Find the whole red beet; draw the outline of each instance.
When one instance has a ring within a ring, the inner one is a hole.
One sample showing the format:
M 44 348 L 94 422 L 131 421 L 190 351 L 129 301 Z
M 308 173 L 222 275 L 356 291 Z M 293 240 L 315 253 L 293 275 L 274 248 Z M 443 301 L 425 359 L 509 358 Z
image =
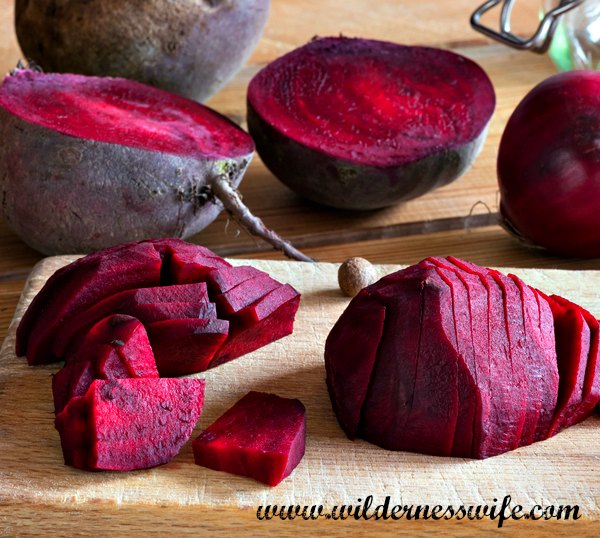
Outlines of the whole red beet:
M 552 76 L 534 88 L 521 102 L 509 120 L 501 141 L 498 159 L 498 175 L 501 197 L 500 211 L 506 228 L 529 242 L 560 254 L 584 257 L 600 257 L 600 72 L 576 71 Z

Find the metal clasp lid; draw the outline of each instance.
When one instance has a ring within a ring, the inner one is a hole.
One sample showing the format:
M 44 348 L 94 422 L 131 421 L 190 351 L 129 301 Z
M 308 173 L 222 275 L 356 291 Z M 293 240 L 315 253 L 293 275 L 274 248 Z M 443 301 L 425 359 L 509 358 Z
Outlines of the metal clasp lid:
M 560 0 L 558 6 L 545 14 L 535 34 L 528 39 L 520 38 L 512 33 L 510 21 L 512 10 L 515 0 L 488 0 L 472 14 L 470 22 L 474 29 L 487 36 L 514 48 L 522 50 L 530 50 L 539 53 L 545 53 L 551 44 L 552 38 L 558 24 L 560 16 L 583 3 L 584 0 Z M 500 14 L 500 32 L 483 25 L 480 21 L 483 15 L 501 3 L 503 3 Z

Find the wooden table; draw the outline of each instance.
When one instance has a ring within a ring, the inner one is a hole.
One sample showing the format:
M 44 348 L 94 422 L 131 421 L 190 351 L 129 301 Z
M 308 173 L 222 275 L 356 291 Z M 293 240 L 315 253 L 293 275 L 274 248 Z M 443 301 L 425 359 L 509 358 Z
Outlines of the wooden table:
M 412 263 L 431 255 L 456 255 L 482 264 L 500 266 L 581 269 L 600 268 L 600 261 L 559 258 L 540 251 L 525 248 L 511 238 L 496 224 L 498 195 L 495 172 L 496 154 L 501 133 L 509 116 L 519 101 L 534 85 L 556 71 L 547 57 L 513 51 L 490 41 L 470 29 L 468 22 L 469 14 L 479 2 L 475 0 L 430 1 L 398 0 L 273 0 L 268 27 L 250 62 L 230 85 L 207 103 L 243 124 L 245 116 L 245 89 L 248 81 L 264 64 L 310 39 L 314 34 L 359 36 L 383 39 L 409 44 L 427 44 L 451 49 L 478 61 L 492 78 L 497 93 L 498 103 L 483 151 L 469 172 L 455 183 L 413 201 L 376 212 L 354 213 L 327 209 L 301 199 L 276 180 L 256 156 L 241 186 L 246 204 L 271 227 L 291 240 L 304 251 L 322 261 L 341 261 L 357 254 L 379 263 Z M 59 534 L 72 535 L 79 531 L 109 525 L 120 533 L 135 534 L 140 524 L 155 531 L 173 529 L 192 532 L 244 528 L 261 535 L 264 531 L 251 513 L 219 510 L 209 514 L 199 514 L 188 508 L 161 511 L 140 507 L 135 510 L 98 503 L 84 508 L 68 509 L 57 515 L 52 506 L 0 505 L 0 537 L 5 522 L 19 522 L 8 535 L 20 528 L 23 534 L 39 534 L 41 529 L 59 528 Z M 4 337 L 28 273 L 41 256 L 23 244 L 4 223 L 0 223 L 0 338 Z M 230 257 L 281 259 L 281 255 L 262 242 L 249 236 L 223 216 L 192 240 Z M 7 72 L 21 55 L 14 34 L 12 0 L 0 0 L 0 72 Z M 539 0 L 522 0 L 515 13 L 515 31 L 529 32 L 536 25 Z M 318 531 L 334 535 L 366 531 L 378 535 L 395 526 L 330 525 Z M 427 534 L 461 534 L 468 528 L 446 524 L 441 526 L 414 526 Z M 270 529 L 281 535 L 316 532 L 308 525 L 274 524 Z M 548 527 L 532 526 L 527 532 L 534 534 L 547 532 Z M 493 526 L 473 529 L 479 534 L 494 531 Z M 560 533 L 579 532 L 556 526 Z

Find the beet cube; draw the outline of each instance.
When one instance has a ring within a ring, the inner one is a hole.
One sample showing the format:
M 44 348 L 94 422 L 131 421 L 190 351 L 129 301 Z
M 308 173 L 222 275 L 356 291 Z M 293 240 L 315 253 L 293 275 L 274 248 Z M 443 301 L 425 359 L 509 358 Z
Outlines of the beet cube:
M 299 463 L 305 453 L 306 417 L 305 408 L 299 400 L 284 398 L 271 394 L 256 392 L 250 392 L 227 411 L 205 430 L 193 442 L 195 462 L 199 465 L 216 470 L 249 477 L 271 486 L 277 485 L 292 472 Z
M 148 468 L 167 463 L 178 453 L 182 445 L 189 439 L 202 410 L 205 381 L 193 378 L 171 379 L 138 378 L 109 381 L 95 379 L 84 396 L 73 398 L 56 418 L 55 425 L 60 434 L 65 464 L 88 470 L 112 470 L 125 471 Z

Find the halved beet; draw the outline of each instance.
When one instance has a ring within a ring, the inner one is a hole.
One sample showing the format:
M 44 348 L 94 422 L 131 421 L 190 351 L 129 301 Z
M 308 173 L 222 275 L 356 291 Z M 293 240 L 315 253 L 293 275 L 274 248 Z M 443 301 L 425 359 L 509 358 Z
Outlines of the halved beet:
M 383 207 L 418 196 L 452 181 L 465 172 L 480 151 L 495 104 L 495 94 L 489 78 L 476 63 L 455 53 L 434 48 L 403 46 L 388 42 L 340 37 L 316 39 L 269 64 L 251 80 L 248 90 L 248 127 L 263 161 L 276 177 L 298 193 L 316 202 L 344 209 L 371 209 Z
M 3 193 L 2 211 L 10 227 L 29 245 L 46 254 L 58 254 L 88 252 L 123 242 L 158 237 L 187 237 L 203 229 L 215 219 L 224 207 L 252 232 L 264 238 L 293 257 L 308 259 L 263 224 L 243 203 L 236 189 L 253 155 L 254 145 L 250 136 L 227 118 L 198 103 L 156 88 L 125 79 L 64 74 L 47 74 L 19 66 L 0 85 L 0 187 Z
M 161 260 L 158 252 L 148 243 L 122 245 L 81 258 L 54 273 L 34 299 L 25 313 L 17 329 L 16 346 L 17 355 L 26 355 L 29 365 L 42 364 L 59 360 L 52 352 L 52 342 L 60 330 L 61 326 L 104 298 L 127 289 L 160 284 Z
M 432 258 L 388 276 L 361 291 L 351 302 L 332 330 L 326 342 L 325 358 L 328 390 L 339 422 L 350 438 L 356 435 L 385 448 L 434 454 L 486 458 L 549 437 L 560 427 L 566 427 L 590 415 L 598 402 L 598 326 L 591 314 L 561 298 L 549 299 L 513 275 L 507 277 L 496 271 L 450 257 L 446 260 Z M 562 330 L 563 321 L 556 311 L 554 318 L 549 302 L 553 300 L 579 314 L 579 323 Z M 355 343 L 352 337 L 362 325 L 372 333 Z M 585 378 L 580 367 L 586 363 Z
M 212 309 L 208 307 L 209 299 L 206 284 L 202 282 L 193 284 L 165 286 L 126 290 L 110 296 L 94 305 L 62 326 L 53 342 L 53 353 L 58 357 L 62 357 L 77 335 L 99 320 L 111 314 L 122 314 L 135 317 L 144 323 L 169 319 L 174 319 L 192 317 L 203 317 Z
M 108 380 L 141 377 L 155 378 L 159 377 L 153 352 L 145 329 L 141 322 L 129 316 L 113 315 L 102 320 L 93 326 L 67 359 L 65 366 L 53 377 L 52 386 L 56 414 L 60 412 L 72 397 L 83 396 L 94 379 L 103 379 Z
M 125 471 L 148 468 L 167 463 L 178 453 L 181 447 L 189 438 L 202 411 L 205 381 L 193 378 L 161 379 L 138 378 L 108 381 L 96 379 L 83 396 L 73 398 L 55 420 L 55 425 L 60 435 L 64 458 L 67 465 L 88 470 L 114 470 Z
M 203 319 L 193 318 L 185 319 L 167 320 L 148 324 L 147 330 L 155 357 L 157 367 L 161 376 L 168 377 L 185 375 L 203 371 L 209 368 L 210 362 L 226 340 L 229 330 L 229 322 L 221 319 Z
M 192 442 L 196 464 L 212 469 L 249 477 L 271 486 L 277 485 L 293 471 L 302 459 L 305 451 L 306 421 L 306 410 L 299 400 L 279 397 L 273 394 L 250 392 L 222 415 Z

